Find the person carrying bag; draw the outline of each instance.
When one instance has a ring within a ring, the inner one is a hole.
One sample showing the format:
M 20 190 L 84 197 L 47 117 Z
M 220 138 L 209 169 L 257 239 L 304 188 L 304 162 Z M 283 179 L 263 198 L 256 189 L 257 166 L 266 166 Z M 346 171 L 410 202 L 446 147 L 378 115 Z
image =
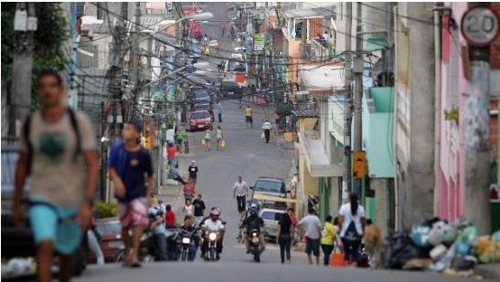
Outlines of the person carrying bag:
M 358 200 L 358 195 L 354 193 L 351 193 L 349 198 L 350 202 L 342 205 L 339 211 L 340 216 L 339 217 L 340 235 L 344 248 L 344 261 L 348 264 L 357 262 L 359 255 L 359 251 L 362 239 L 364 227 L 366 225 L 365 212 L 363 206 L 359 205 Z

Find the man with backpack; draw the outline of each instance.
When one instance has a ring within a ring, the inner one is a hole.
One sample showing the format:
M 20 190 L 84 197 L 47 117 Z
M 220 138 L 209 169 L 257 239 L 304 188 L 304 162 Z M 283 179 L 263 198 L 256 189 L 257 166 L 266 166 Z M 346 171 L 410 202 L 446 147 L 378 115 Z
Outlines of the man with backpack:
M 60 256 L 60 281 L 69 281 L 74 272 L 75 257 L 74 252 L 82 242 L 83 232 L 89 229 L 92 213 L 92 205 L 98 178 L 98 167 L 97 144 L 89 119 L 82 113 L 67 108 L 64 102 L 66 94 L 61 76 L 56 71 L 44 71 L 38 77 L 38 92 L 42 107 L 30 115 L 26 120 L 22 129 L 20 140 L 20 154 L 16 169 L 13 211 L 13 219 L 16 226 L 21 228 L 24 224 L 24 218 L 22 204 L 24 186 L 27 178 L 31 175 L 31 188 L 28 199 L 29 207 L 28 211 L 36 247 L 36 260 L 38 281 L 52 281 L 52 271 L 54 249 Z

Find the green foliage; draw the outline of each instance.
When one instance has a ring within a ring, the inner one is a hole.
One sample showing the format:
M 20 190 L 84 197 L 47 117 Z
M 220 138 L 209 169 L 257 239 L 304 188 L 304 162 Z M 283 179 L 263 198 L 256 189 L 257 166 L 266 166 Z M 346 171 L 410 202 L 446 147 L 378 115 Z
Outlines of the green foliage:
M 99 219 L 100 218 L 104 218 L 115 217 L 117 216 L 117 203 L 115 202 L 106 203 L 105 201 L 100 200 L 96 202 L 95 208 L 98 214 Z
M 32 87 L 32 93 L 35 93 L 36 85 L 36 78 L 41 71 L 45 69 L 55 69 L 61 71 L 65 69 L 68 63 L 68 57 L 65 51 L 69 33 L 69 29 L 68 22 L 59 3 L 55 2 L 40 2 L 36 4 L 36 13 L 38 20 L 38 27 L 34 34 L 33 74 Z M 1 22 L 2 26 L 1 41 L 1 52 L 2 71 L 1 76 L 2 80 L 10 84 L 12 77 L 12 69 L 15 41 L 15 33 L 13 29 L 16 6 L 16 2 L 5 3 L 3 2 L 1 6 Z M 36 106 L 36 99 L 34 105 Z
M 454 121 L 458 123 L 459 119 L 459 112 L 458 108 L 454 107 L 448 110 L 444 110 L 445 120 L 450 121 Z

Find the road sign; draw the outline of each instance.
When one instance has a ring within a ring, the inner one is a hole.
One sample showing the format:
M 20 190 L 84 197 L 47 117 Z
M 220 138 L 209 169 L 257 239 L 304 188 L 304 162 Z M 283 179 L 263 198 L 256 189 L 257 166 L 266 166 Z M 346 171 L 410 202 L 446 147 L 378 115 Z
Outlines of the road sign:
M 354 158 L 353 165 L 353 178 L 356 179 L 362 179 L 365 177 L 366 173 L 366 153 L 362 151 L 356 151 L 358 152 L 354 152 L 353 157 Z
M 496 38 L 499 28 L 499 23 L 497 15 L 491 9 L 484 7 L 476 7 L 467 11 L 462 18 L 461 25 L 461 29 L 462 33 L 467 40 L 470 46 L 481 47 L 487 46 Z

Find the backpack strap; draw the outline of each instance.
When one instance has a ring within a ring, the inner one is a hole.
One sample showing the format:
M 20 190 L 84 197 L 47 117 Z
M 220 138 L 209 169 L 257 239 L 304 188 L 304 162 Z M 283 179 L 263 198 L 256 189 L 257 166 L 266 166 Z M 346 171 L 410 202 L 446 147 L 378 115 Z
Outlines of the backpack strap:
M 74 110 L 68 107 L 67 112 L 69 116 L 71 125 L 74 131 L 76 139 L 76 148 L 74 156 L 74 161 L 76 162 L 78 158 L 82 151 L 81 144 L 81 134 L 79 130 L 76 114 Z
M 31 143 L 30 134 L 32 115 L 33 114 L 29 114 L 24 123 L 22 128 L 23 132 L 24 142 L 25 140 L 28 150 L 28 168 L 27 175 L 31 174 L 33 155 L 33 144 Z

